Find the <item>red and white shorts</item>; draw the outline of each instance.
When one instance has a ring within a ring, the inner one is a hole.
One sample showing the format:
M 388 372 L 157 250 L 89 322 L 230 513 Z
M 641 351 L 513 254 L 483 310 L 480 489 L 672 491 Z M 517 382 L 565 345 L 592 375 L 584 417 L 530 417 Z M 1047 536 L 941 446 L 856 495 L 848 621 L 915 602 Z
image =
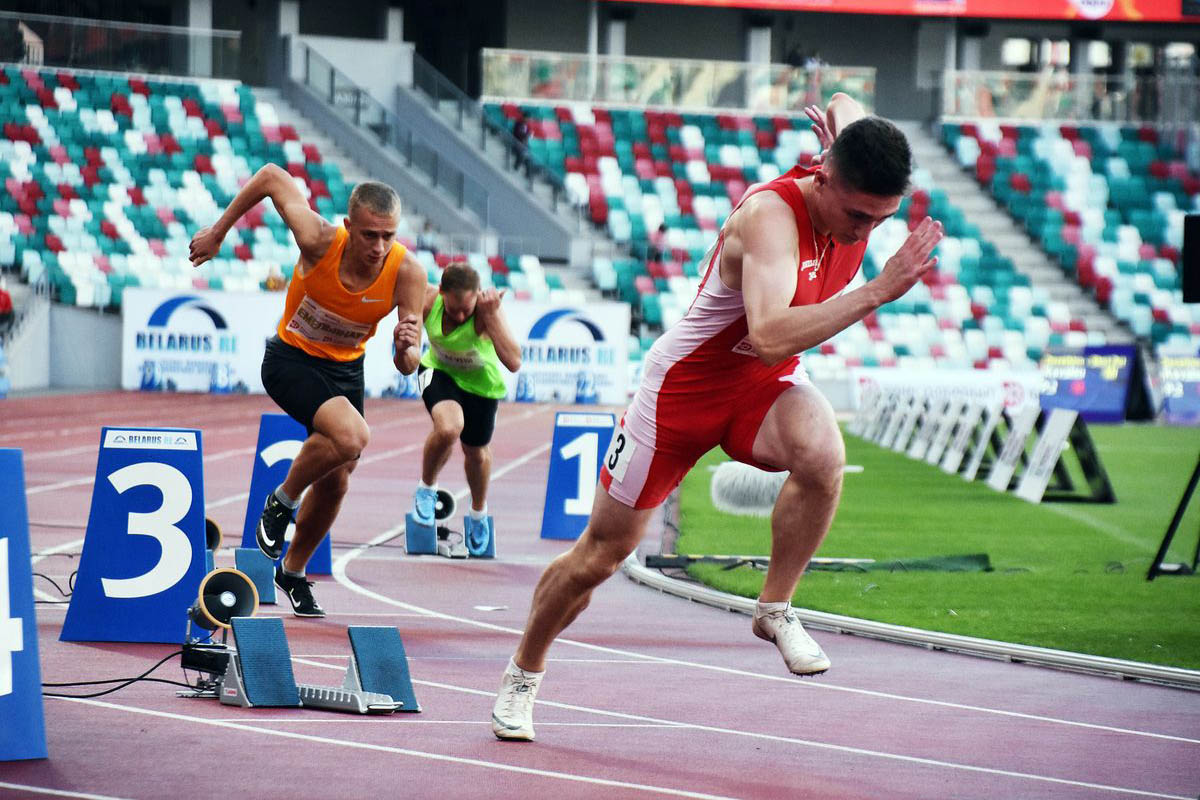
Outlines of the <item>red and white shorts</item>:
M 668 373 L 660 388 L 641 386 L 613 435 L 601 469 L 600 482 L 610 496 L 635 510 L 659 506 L 701 457 L 718 445 L 734 460 L 777 472 L 778 468 L 756 462 L 752 453 L 754 441 L 768 411 L 783 392 L 810 381 L 798 359 L 793 368 L 745 382 L 727 374 L 704 389 L 693 379 L 684 387 Z

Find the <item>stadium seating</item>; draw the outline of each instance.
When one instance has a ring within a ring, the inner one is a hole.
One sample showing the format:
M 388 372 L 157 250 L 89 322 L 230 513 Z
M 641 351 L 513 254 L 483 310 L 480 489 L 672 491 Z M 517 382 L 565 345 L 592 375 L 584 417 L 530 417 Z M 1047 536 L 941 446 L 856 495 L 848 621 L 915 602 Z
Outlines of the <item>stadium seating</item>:
M 315 146 L 301 141 L 293 127 L 281 123 L 270 103 L 258 101 L 248 87 L 232 82 L 192 82 L 7 67 L 0 75 L 0 161 L 0 263 L 17 266 L 26 281 L 48 280 L 59 301 L 80 306 L 119 307 L 126 286 L 260 291 L 273 269 L 289 278 L 299 253 L 280 215 L 266 202 L 247 213 L 227 236 L 217 257 L 197 270 L 188 261 L 189 242 L 196 229 L 213 223 L 243 183 L 268 161 L 287 169 L 314 209 L 332 221 L 345 211 L 350 189 L 336 164 L 325 160 Z M 411 223 L 401 219 L 400 236 L 436 281 L 449 260 L 467 258 L 489 286 L 493 273 L 520 298 L 580 300 L 548 277 L 536 255 L 489 259 L 478 253 L 435 252 L 415 246 Z
M 530 155 L 562 176 L 576 203 L 586 207 L 594 223 L 605 225 L 614 241 L 627 246 L 634 257 L 595 260 L 592 275 L 596 287 L 631 304 L 641 325 L 629 343 L 631 355 L 638 358 L 659 331 L 681 318 L 698 287 L 698 266 L 720 227 L 749 184 L 774 178 L 795 163 L 807 163 L 819 146 L 806 118 L 691 114 L 593 107 L 492 104 L 484 110 L 496 124 L 507 126 L 520 112 L 530 122 Z M 808 354 L 810 369 L 837 371 L 853 365 L 975 367 L 1030 366 L 1048 345 L 1098 343 L 1102 340 L 1014 268 L 1012 261 L 996 250 L 933 183 L 927 170 L 914 172 L 915 192 L 904 201 L 896 218 L 881 225 L 871 237 L 862 277 L 871 279 L 926 213 L 944 221 L 948 235 L 939 248 L 940 266 L 912 291 Z M 663 242 L 651 242 L 660 225 L 665 226 Z
M 1182 302 L 1179 268 L 1184 214 L 1200 210 L 1200 176 L 1190 170 L 1176 141 L 1150 127 L 1109 125 L 1009 125 L 948 122 L 942 125 L 942 139 L 963 167 L 974 171 L 975 175 L 1064 269 L 1139 336 L 1151 340 L 1159 350 L 1195 353 L 1200 343 L 1200 312 Z

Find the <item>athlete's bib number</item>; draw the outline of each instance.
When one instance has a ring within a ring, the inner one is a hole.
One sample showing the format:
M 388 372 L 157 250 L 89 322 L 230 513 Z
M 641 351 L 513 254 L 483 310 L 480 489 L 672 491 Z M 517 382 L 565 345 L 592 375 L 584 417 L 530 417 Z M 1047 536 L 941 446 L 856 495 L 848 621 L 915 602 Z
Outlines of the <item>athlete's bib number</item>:
M 636 443 L 619 427 L 614 434 L 605 457 L 605 465 L 613 479 L 619 482 L 622 481 L 636 448 Z

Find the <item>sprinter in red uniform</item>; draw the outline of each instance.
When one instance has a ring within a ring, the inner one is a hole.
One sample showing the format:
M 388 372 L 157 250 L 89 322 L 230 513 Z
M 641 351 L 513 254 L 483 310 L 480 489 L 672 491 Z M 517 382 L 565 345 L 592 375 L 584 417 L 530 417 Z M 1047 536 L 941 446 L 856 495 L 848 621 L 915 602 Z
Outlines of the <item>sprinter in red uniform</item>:
M 764 468 L 789 472 L 773 511 L 771 561 L 752 623 L 753 634 L 777 645 L 790 672 L 808 676 L 826 671 L 831 663 L 791 610 L 790 601 L 805 567 L 827 532 L 840 496 L 845 449 L 830 403 L 810 384 L 797 354 L 818 345 L 905 292 L 937 261 L 929 256 L 942 235 L 942 225 L 926 217 L 875 278 L 853 291 L 842 293 L 859 268 L 870 231 L 897 211 L 911 175 L 911 153 L 904 135 L 887 120 L 866 116 L 858 102 L 839 92 L 825 109 L 808 109 L 824 151 L 815 169 L 795 168 L 775 180 L 752 187 L 730 215 L 705 260 L 702 285 L 686 316 L 656 342 L 646 358 L 643 380 L 608 449 L 589 523 L 577 543 L 549 566 L 538 583 L 524 635 L 505 673 L 493 711 L 492 730 L 500 739 L 533 740 L 532 709 L 551 642 L 587 606 L 592 590 L 615 571 L 641 539 L 649 517 L 702 454 L 719 445 L 734 459 Z

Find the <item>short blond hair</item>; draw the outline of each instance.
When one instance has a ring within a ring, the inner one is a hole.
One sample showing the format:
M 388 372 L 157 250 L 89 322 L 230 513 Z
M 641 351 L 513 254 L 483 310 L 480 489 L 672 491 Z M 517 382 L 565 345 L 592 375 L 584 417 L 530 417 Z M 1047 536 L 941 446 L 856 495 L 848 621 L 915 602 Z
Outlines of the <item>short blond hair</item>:
M 400 215 L 400 200 L 396 192 L 389 185 L 376 181 L 364 181 L 357 184 L 350 195 L 347 212 L 349 214 L 360 205 L 372 213 L 383 215 Z

